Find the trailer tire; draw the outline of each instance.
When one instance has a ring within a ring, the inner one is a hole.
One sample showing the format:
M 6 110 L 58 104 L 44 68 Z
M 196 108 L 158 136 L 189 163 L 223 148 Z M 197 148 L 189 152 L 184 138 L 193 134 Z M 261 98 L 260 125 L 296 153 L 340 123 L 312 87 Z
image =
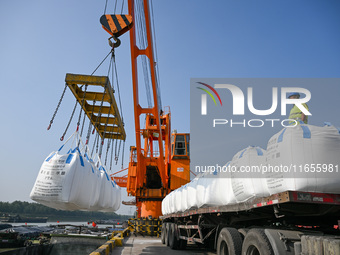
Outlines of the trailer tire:
M 250 229 L 245 228 L 242 228 L 238 229 L 238 231 L 241 235 L 243 241 L 245 237 L 249 230 Z
M 254 255 L 258 254 L 265 255 L 274 255 L 274 253 L 271 245 L 263 229 L 251 229 L 247 234 L 244 240 L 242 248 L 242 255 Z
M 185 250 L 187 246 L 187 240 L 181 239 L 179 239 L 179 248 L 177 249 L 181 250 Z
M 162 244 L 165 244 L 165 224 L 167 223 L 163 223 L 162 225 L 161 232 L 161 238 Z
M 169 238 L 168 234 L 169 230 L 169 223 L 165 223 L 164 233 L 165 245 L 168 246 L 169 246 Z
M 217 243 L 217 255 L 223 255 L 227 254 L 232 255 L 230 254 L 237 255 L 241 255 L 242 247 L 242 239 L 241 235 L 236 228 L 230 228 L 224 227 L 219 233 Z
M 168 236 L 169 241 L 169 245 L 171 249 L 176 250 L 179 248 L 179 240 L 177 239 L 176 232 L 175 224 L 174 223 L 170 223 Z

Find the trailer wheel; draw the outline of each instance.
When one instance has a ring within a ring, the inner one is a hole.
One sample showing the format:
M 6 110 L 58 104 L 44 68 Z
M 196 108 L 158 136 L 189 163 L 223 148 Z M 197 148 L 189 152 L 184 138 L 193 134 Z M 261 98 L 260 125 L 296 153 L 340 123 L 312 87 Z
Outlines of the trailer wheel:
M 179 248 L 179 240 L 177 239 L 175 225 L 174 223 L 171 223 L 169 227 L 169 232 L 168 236 L 169 240 L 169 245 L 171 249 L 176 250 Z
M 169 230 L 169 223 L 165 223 L 164 234 L 165 245 L 169 246 L 169 238 L 168 234 Z
M 242 247 L 242 238 L 240 234 L 237 230 L 233 228 L 229 228 L 225 227 L 220 232 L 218 236 L 217 247 L 217 254 L 220 255 L 232 255 L 230 254 L 237 255 L 241 255 Z
M 242 248 L 242 255 L 274 255 L 274 253 L 270 243 L 266 235 L 265 234 L 263 229 L 251 229 L 247 234 L 244 240 Z
M 162 225 L 161 232 L 161 238 L 162 244 L 165 244 L 165 224 L 167 223 L 163 223 Z

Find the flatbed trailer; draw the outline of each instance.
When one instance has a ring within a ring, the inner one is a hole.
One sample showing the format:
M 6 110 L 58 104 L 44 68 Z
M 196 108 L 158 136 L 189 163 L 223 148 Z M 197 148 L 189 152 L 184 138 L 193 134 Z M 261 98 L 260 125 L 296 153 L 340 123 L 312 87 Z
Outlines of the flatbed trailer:
M 335 254 L 340 255 L 340 194 L 332 194 L 292 191 L 288 191 L 261 198 L 254 198 L 242 203 L 222 206 L 209 206 L 161 216 L 163 221 L 161 234 L 162 242 L 168 245 L 173 249 L 185 249 L 188 241 L 217 250 L 217 254 L 236 254 L 251 255 L 259 254 L 263 255 L 272 254 L 305 254 Z

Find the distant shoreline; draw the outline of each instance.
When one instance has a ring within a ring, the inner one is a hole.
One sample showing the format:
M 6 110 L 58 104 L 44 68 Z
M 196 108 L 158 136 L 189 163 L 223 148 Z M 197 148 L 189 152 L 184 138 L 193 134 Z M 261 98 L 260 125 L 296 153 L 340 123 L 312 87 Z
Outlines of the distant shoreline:
M 0 218 L 4 218 L 10 216 L 14 216 L 19 215 L 20 218 L 46 218 L 46 222 L 55 222 L 59 221 L 70 222 L 91 222 L 99 220 L 117 220 L 121 221 L 126 220 L 133 216 L 127 215 L 120 215 L 113 212 L 99 212 L 77 211 L 65 211 L 53 209 L 37 203 L 24 202 L 20 201 L 15 201 L 11 203 L 9 202 L 0 202 Z

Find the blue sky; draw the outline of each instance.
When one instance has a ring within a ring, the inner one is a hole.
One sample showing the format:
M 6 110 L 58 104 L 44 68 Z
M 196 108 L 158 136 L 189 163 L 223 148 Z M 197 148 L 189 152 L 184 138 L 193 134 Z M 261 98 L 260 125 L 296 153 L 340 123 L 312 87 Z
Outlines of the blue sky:
M 336 0 L 266 0 L 220 1 L 180 0 L 166 1 L 153 1 L 162 101 L 164 106 L 170 105 L 172 112 L 172 128 L 182 132 L 190 132 L 190 116 L 189 98 L 190 78 L 266 77 L 309 78 L 339 77 L 340 63 L 340 35 L 339 31 L 340 19 L 340 3 Z M 105 1 L 79 1 L 5 0 L 0 2 L 0 65 L 2 97 L 0 101 L 2 119 L 0 129 L 2 144 L 0 151 L 2 162 L 0 185 L 0 200 L 5 201 L 23 200 L 29 201 L 29 194 L 43 159 L 62 144 L 59 139 L 65 127 L 74 102 L 71 92 L 67 91 L 64 101 L 50 131 L 46 129 L 63 89 L 66 72 L 90 74 L 109 51 L 107 41 L 108 35 L 101 27 L 99 20 L 104 10 Z M 117 64 L 127 133 L 126 152 L 130 145 L 134 145 L 134 133 L 129 36 L 122 36 L 122 44 L 116 51 Z M 105 76 L 108 66 L 107 61 L 96 74 Z M 107 13 L 113 12 L 114 1 L 108 1 Z M 126 167 L 128 162 L 128 152 L 124 160 Z M 70 129 L 69 136 L 75 128 L 75 123 Z M 120 212 L 129 212 L 124 207 Z M 333 117 L 339 116 L 334 112 Z

